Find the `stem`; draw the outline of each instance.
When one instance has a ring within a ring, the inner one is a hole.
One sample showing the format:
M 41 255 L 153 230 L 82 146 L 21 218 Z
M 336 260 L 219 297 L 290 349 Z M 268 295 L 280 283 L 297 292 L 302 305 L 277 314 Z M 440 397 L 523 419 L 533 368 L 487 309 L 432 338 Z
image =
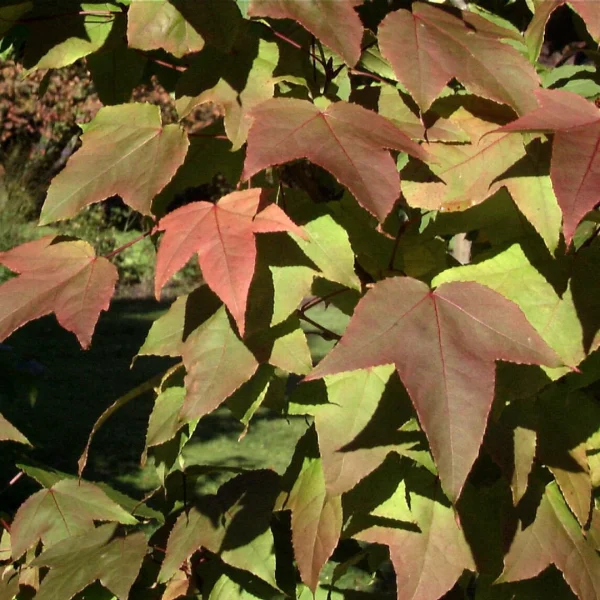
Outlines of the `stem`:
M 299 311 L 297 311 L 298 316 L 305 321 L 317 328 L 321 330 L 321 331 L 328 337 L 324 339 L 333 339 L 340 340 L 341 336 L 330 330 L 308 317 L 304 314 Z
M 136 52 L 158 65 L 175 70 L 179 72 L 185 72 L 187 69 L 187 67 L 182 65 L 176 65 L 151 56 L 149 53 L 142 50 L 136 49 Z
M 142 240 L 150 235 L 156 231 L 156 228 L 154 228 L 142 234 L 136 238 L 124 244 L 118 248 L 110 252 L 103 257 L 109 260 L 124 250 L 128 248 Z
M 296 48 L 297 49 L 307 52 L 311 56 L 312 56 L 314 60 L 318 61 L 325 68 L 325 62 L 318 56 L 310 50 L 306 50 L 302 45 L 298 43 L 284 35 L 272 29 L 273 34 L 277 37 Z
M 9 534 L 10 534 L 11 530 L 11 528 L 9 524 L 2 518 L 0 518 L 0 523 Z
M 212 134 L 197 132 L 192 132 L 187 135 L 190 137 L 203 137 L 217 139 L 226 140 L 230 139 L 225 135 L 217 134 Z
M 411 221 L 408 219 L 402 223 L 399 228 L 396 236 L 393 249 L 388 266 L 389 270 L 391 271 L 395 270 L 394 265 L 397 253 L 399 247 L 399 243 L 400 239 L 408 227 Z
M 0 21 L 7 23 L 18 24 L 24 24 L 36 22 L 54 20 L 74 16 L 104 16 L 109 17 L 113 15 L 124 15 L 123 11 L 111 11 L 107 10 L 103 11 L 83 10 L 81 11 L 74 11 L 66 13 L 18 19 L 14 20 L 0 17 Z
M 371 73 L 352 68 L 348 68 L 348 73 L 352 75 L 361 76 L 367 77 L 382 83 L 389 83 L 389 80 L 386 79 Z
M 350 291 L 347 289 L 340 289 L 325 295 L 326 296 L 321 297 L 316 297 L 302 305 L 300 309 L 301 314 L 305 314 L 305 312 L 320 304 L 325 302 L 331 298 L 343 293 Z

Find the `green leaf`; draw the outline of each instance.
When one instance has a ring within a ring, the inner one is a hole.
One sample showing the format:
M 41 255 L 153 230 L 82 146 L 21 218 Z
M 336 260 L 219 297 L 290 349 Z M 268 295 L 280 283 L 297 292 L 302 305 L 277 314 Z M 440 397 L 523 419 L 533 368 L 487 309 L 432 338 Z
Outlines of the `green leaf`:
M 169 387 L 158 395 L 155 401 L 154 407 L 149 419 L 148 428 L 146 435 L 146 451 L 149 447 L 162 444 L 172 439 L 183 425 L 180 419 L 179 414 L 184 401 L 185 393 L 185 389 L 181 387 Z
M 156 106 L 136 103 L 102 108 L 91 122 L 85 128 L 82 138 L 82 147 L 69 160 L 65 169 L 52 181 L 40 218 L 40 224 L 46 224 L 75 216 L 82 208 L 117 194 L 133 209 L 144 214 L 150 214 L 151 203 L 155 195 L 163 189 L 183 162 L 188 148 L 187 136 L 178 125 L 161 126 L 160 109 Z M 147 176 L 140 178 L 135 175 L 141 171 Z
M 36 597 L 40 600 L 54 600 L 58 598 L 69 600 L 77 593 L 97 580 L 121 600 L 127 600 L 131 587 L 136 579 L 147 550 L 146 536 L 139 532 L 124 536 L 116 536 L 117 525 L 113 524 L 106 524 L 85 533 L 63 540 L 44 552 L 33 561 L 32 565 L 49 567 L 50 571 L 44 578 Z
M 183 421 L 189 422 L 211 412 L 216 408 L 254 374 L 258 366 L 258 362 L 232 329 L 225 308 L 222 307 L 189 336 L 183 345 L 182 354 L 187 373 L 185 380 L 186 395 L 181 414 Z M 231 365 L 236 365 L 233 371 Z
M 28 1 L 0 7 L 0 38 L 4 36 L 14 26 L 19 22 L 19 20 L 31 10 L 34 2 Z
M 580 526 L 572 515 L 564 501 L 556 484 L 552 483 L 547 486 L 537 511 L 535 521 L 527 527 L 518 531 L 505 558 L 505 568 L 498 582 L 512 582 L 535 577 L 552 563 L 561 570 L 568 584 L 580 600 L 595 600 L 600 593 L 600 558 L 591 543 L 586 540 L 582 534 Z
M 297 309 L 301 302 L 309 294 L 314 278 L 318 274 L 314 269 L 304 266 L 268 266 L 272 276 L 274 293 L 273 302 L 273 312 L 270 325 L 274 326 L 284 321 Z
M 302 225 L 308 238 L 304 239 L 292 234 L 293 238 L 303 251 L 321 271 L 320 275 L 330 281 L 336 282 L 352 289 L 361 290 L 360 281 L 354 270 L 354 256 L 347 232 L 331 216 L 326 214 L 308 222 Z
M 107 41 L 113 29 L 124 23 L 124 14 L 117 4 L 107 2 L 93 3 L 81 3 L 69 0 L 61 5 L 51 2 L 40 6 L 40 12 L 30 25 L 30 33 L 25 47 L 24 66 L 29 69 L 44 69 L 65 67 L 99 50 Z M 53 23 L 53 27 L 48 27 L 48 21 Z
M 12 441 L 32 446 L 27 438 L 19 431 L 6 419 L 0 413 L 0 441 Z
M 93 521 L 115 521 L 125 524 L 137 524 L 137 520 L 112 500 L 96 485 L 83 481 L 79 482 L 75 479 L 65 479 L 46 489 L 38 491 L 27 499 L 16 513 L 11 530 L 12 555 L 15 560 L 41 539 L 45 546 L 49 547 L 64 539 L 81 534 L 93 529 Z
M 182 563 L 197 550 L 203 547 L 216 554 L 227 564 L 254 574 L 277 589 L 275 578 L 275 557 L 272 553 L 273 536 L 269 527 L 279 479 L 272 471 L 254 471 L 239 476 L 223 485 L 215 496 L 207 496 L 199 503 L 179 516 L 169 536 L 165 557 L 159 575 L 159 581 L 168 581 Z

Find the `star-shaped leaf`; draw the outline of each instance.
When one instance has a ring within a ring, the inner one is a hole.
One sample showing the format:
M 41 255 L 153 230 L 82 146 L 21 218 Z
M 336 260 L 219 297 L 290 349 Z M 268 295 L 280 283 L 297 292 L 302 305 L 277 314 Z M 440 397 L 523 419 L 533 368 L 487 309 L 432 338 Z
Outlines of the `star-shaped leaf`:
M 245 331 L 245 318 L 248 293 L 255 269 L 256 251 L 255 233 L 292 231 L 301 237 L 306 236 L 277 205 L 271 204 L 262 210 L 260 205 L 266 198 L 266 192 L 257 188 L 232 193 L 222 198 L 215 204 L 204 201 L 196 202 L 185 206 L 168 215 L 160 221 L 159 228 L 165 231 L 157 256 L 155 290 L 157 298 L 164 284 L 196 254 L 206 282 L 228 307 L 238 326 L 241 336 Z
M 561 365 L 560 360 L 533 329 L 517 306 L 485 287 L 472 283 L 446 284 L 433 292 L 422 282 L 407 277 L 387 279 L 376 284 L 359 303 L 344 335 L 336 347 L 306 379 L 315 379 L 331 374 L 393 363 L 409 393 L 429 442 L 444 488 L 453 501 L 458 498 L 481 444 L 494 394 L 495 360 L 500 359 L 519 363 Z
M 534 577 L 552 564 L 561 570 L 568 584 L 580 600 L 596 600 L 600 595 L 600 559 L 592 543 L 584 538 L 580 526 L 569 510 L 562 497 L 556 483 L 551 483 L 547 487 L 537 510 L 535 521 L 523 530 L 518 531 L 508 553 L 505 558 L 505 568 L 498 582 L 513 582 Z
M 556 196 L 563 215 L 563 228 L 566 241 L 570 244 L 576 228 L 587 212 L 593 209 L 598 202 L 597 190 L 600 185 L 600 112 L 593 103 L 572 92 L 561 90 L 540 90 L 535 91 L 539 106 L 515 121 L 503 127 L 498 131 L 531 131 L 554 132 L 550 175 Z
M 171 179 L 184 160 L 188 147 L 188 141 L 184 131 L 177 125 L 161 126 L 160 107 L 147 104 L 135 103 L 102 108 L 91 122 L 85 128 L 82 137 L 82 146 L 69 160 L 65 169 L 54 178 L 50 186 L 40 219 L 41 225 L 75 216 L 83 207 L 103 200 L 117 194 L 133 209 L 144 214 L 150 214 L 151 204 L 154 197 Z
M 65 478 L 47 489 L 40 490 L 28 498 L 17 511 L 11 529 L 11 542 L 13 559 L 18 559 L 27 550 L 41 539 L 45 546 L 51 546 L 60 541 L 93 529 L 94 521 L 114 521 L 125 524 L 136 524 L 137 520 L 112 500 L 97 486 L 88 482 Z
M 254 119 L 248 138 L 248 149 L 242 178 L 247 179 L 265 168 L 302 158 L 306 158 L 331 172 L 356 198 L 360 204 L 383 221 L 392 209 L 399 196 L 399 177 L 395 163 L 384 147 L 402 151 L 424 160 L 427 153 L 387 119 L 358 105 L 344 102 L 334 103 L 323 109 L 307 101 L 302 100 L 277 98 L 266 101 L 254 109 L 251 113 Z
M 300 2 L 290 2 L 286 0 L 252 0 L 248 12 L 250 16 L 259 17 L 269 17 L 279 19 L 291 19 L 298 22 L 315 36 L 343 58 L 348 65 L 353 66 L 357 63 L 360 57 L 363 28 L 360 18 L 353 7 L 362 4 L 362 0 L 345 0 L 341 2 L 337 0 L 304 0 Z
M 63 540 L 37 557 L 32 564 L 36 566 L 50 567 L 50 571 L 44 578 L 36 597 L 42 600 L 70 599 L 76 594 L 97 580 L 121 600 L 127 600 L 131 588 L 139 572 L 148 548 L 145 535 L 141 532 L 133 533 L 124 537 L 116 535 L 116 524 L 106 524 L 86 533 Z
M 442 10 L 421 2 L 412 4 L 412 12 L 402 9 L 389 14 L 379 26 L 379 41 L 382 54 L 390 62 L 399 81 L 406 87 L 422 110 L 426 111 L 451 79 L 456 78 L 472 93 L 510 106 L 520 113 L 532 109 L 532 91 L 539 86 L 539 79 L 531 65 L 519 52 L 502 41 L 496 27 L 492 32 L 485 26 L 478 29 L 478 22 L 468 22 Z M 513 33 L 507 30 L 505 37 L 510 38 Z
M 73 241 L 53 243 L 54 237 L 49 236 L 27 243 L 0 254 L 0 264 L 21 275 L 6 282 L 0 286 L 0 341 L 5 339 L 14 331 L 28 322 L 54 312 L 59 324 L 76 335 L 82 347 L 87 348 L 101 311 L 107 310 L 118 278 L 117 268 L 104 258 L 95 256 L 93 248 L 84 241 Z

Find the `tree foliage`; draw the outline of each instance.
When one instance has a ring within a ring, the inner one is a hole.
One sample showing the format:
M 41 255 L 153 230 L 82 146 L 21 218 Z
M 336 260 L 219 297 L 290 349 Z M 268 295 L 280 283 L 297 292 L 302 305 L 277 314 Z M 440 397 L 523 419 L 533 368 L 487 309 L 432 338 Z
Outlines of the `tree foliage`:
M 80 126 L 80 145 L 51 184 L 39 219 L 43 225 L 74 217 L 85 207 L 117 195 L 149 225 L 145 234 L 156 246 L 155 296 L 191 258 L 197 259 L 203 280 L 155 321 L 139 354 L 181 359 L 148 385 L 156 391 L 142 458 L 155 466 L 162 487 L 148 498 L 133 500 L 103 484 L 83 480 L 89 448 L 84 449 L 77 476 L 22 464 L 19 468 L 40 486 L 12 515 L 1 515 L 0 597 L 12 599 L 131 598 L 353 598 L 356 592 L 340 584 L 345 571 L 356 568 L 374 578 L 364 597 L 406 600 L 568 598 L 595 600 L 600 596 L 600 364 L 600 242 L 600 130 L 598 56 L 600 9 L 594 0 L 461 3 L 370 0 L 138 0 L 72 2 L 12 2 L 0 8 L 1 48 L 38 79 L 84 59 L 104 107 Z M 99 257 L 86 241 L 51 235 L 0 253 L 0 262 L 16 275 L 0 286 L 0 343 L 29 322 L 51 313 L 87 349 L 101 312 L 109 309 L 118 276 L 112 260 L 123 248 Z M 200 420 L 223 405 L 248 429 L 257 410 L 268 410 L 281 420 L 304 414 L 307 426 L 284 472 L 226 468 L 227 480 L 213 494 L 189 491 L 186 481 L 217 467 L 189 463 L 184 451 Z M 557 16 L 570 18 L 577 52 L 566 52 L 553 67 L 542 58 L 547 24 Z M 137 81 L 155 76 L 174 99 L 180 121 L 164 122 L 158 107 L 130 99 Z M 217 105 L 220 118 L 207 129 L 190 129 L 184 118 L 208 103 Z M 25 436 L 0 413 L 0 442 L 36 446 L 35 435 Z M 233 189 L 215 201 L 197 193 L 219 173 Z M 135 390 L 104 411 L 89 437 L 121 406 L 136 396 Z M 337 320 L 317 319 L 312 308 L 329 305 Z M 391 563 L 396 586 L 384 574 Z

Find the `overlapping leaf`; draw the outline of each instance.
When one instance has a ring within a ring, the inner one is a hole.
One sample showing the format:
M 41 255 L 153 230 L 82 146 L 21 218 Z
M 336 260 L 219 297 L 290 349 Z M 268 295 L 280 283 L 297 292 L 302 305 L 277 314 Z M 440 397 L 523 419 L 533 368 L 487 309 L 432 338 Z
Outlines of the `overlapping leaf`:
M 390 155 L 382 148 L 390 148 L 403 151 L 424 160 L 427 154 L 394 125 L 379 115 L 358 105 L 342 102 L 334 103 L 323 109 L 307 101 L 277 98 L 266 101 L 251 111 L 254 119 L 248 138 L 248 149 L 242 178 L 247 179 L 265 168 L 301 158 L 307 158 L 329 171 L 353 194 L 361 205 L 382 220 L 389 214 L 399 196 L 399 178 L 396 166 Z
M 579 223 L 588 211 L 592 210 L 598 202 L 597 190 L 600 183 L 600 111 L 591 103 L 574 93 L 560 90 L 537 90 L 535 94 L 540 106 L 515 121 L 502 127 L 500 131 L 531 131 L 554 132 L 551 167 L 550 174 L 558 202 L 563 214 L 563 227 L 565 239 L 569 245 Z
M 359 533 L 356 537 L 360 540 L 388 545 L 390 552 L 390 557 L 396 573 L 397 596 L 398 600 L 438 600 L 450 589 L 465 570 L 476 571 L 475 563 L 461 527 L 451 506 L 447 506 L 447 501 L 442 492 L 431 476 L 424 475 L 422 483 L 413 490 L 409 491 L 411 513 L 421 531 L 416 531 L 405 528 L 375 526 Z
M 277 588 L 275 581 L 275 557 L 272 553 L 273 536 L 269 527 L 277 491 L 278 476 L 270 471 L 255 471 L 238 477 L 223 485 L 215 496 L 207 496 L 201 503 L 180 515 L 170 533 L 165 556 L 159 575 L 159 581 L 167 581 L 174 575 L 179 566 L 197 550 L 203 547 L 220 556 L 224 562 L 239 569 L 248 571 Z
M 182 129 L 177 125 L 162 126 L 159 107 L 146 104 L 129 104 L 102 108 L 91 123 L 85 127 L 82 137 L 82 147 L 70 158 L 65 169 L 53 179 L 39 220 L 43 224 L 75 216 L 83 207 L 118 194 L 131 208 L 145 214 L 150 214 L 152 199 L 171 179 L 184 160 L 188 147 L 187 137 Z
M 33 561 L 32 565 L 51 568 L 49 572 L 44 578 L 38 592 L 35 597 L 39 600 L 55 600 L 59 598 L 69 599 L 97 580 L 121 600 L 127 600 L 131 588 L 137 577 L 148 548 L 146 538 L 143 533 L 138 532 L 125 536 L 116 536 L 116 524 L 106 524 L 85 533 L 64 540 L 44 552 Z
M 457 499 L 479 450 L 494 394 L 494 361 L 500 359 L 514 362 L 558 366 L 561 361 L 529 324 L 518 307 L 488 288 L 472 283 L 447 284 L 432 292 L 425 284 L 410 278 L 393 278 L 377 283 L 358 305 L 343 337 L 336 347 L 306 379 L 316 379 L 329 374 L 394 363 L 416 409 L 422 426 L 429 440 L 444 488 L 453 501 Z
M 155 291 L 158 298 L 162 288 L 172 275 L 185 265 L 192 256 L 196 254 L 206 282 L 228 307 L 235 320 L 242 335 L 245 331 L 245 318 L 248 293 L 254 272 L 256 259 L 256 247 L 254 235 L 258 233 L 291 231 L 302 237 L 306 236 L 277 205 L 272 204 L 261 210 L 260 203 L 266 199 L 263 190 L 257 188 L 232 193 L 222 198 L 216 203 L 201 201 L 180 208 L 161 220 L 159 228 L 165 231 L 157 256 Z
M 561 570 L 568 584 L 580 600 L 594 600 L 600 596 L 600 558 L 592 544 L 585 539 L 577 522 L 570 512 L 564 501 L 556 484 L 552 483 L 546 489 L 537 511 L 535 521 L 523 530 L 518 531 L 505 560 L 505 568 L 498 582 L 513 582 L 534 577 L 552 564 Z
M 76 335 L 82 347 L 87 348 L 91 341 L 92 334 L 101 311 L 107 310 L 117 281 L 117 270 L 107 259 L 96 257 L 92 247 L 84 241 L 73 241 L 54 243 L 54 236 L 48 236 L 38 240 L 27 243 L 0 254 L 0 263 L 21 275 L 0 285 L 0 340 L 7 338 L 11 333 L 28 322 L 54 312 L 58 321 L 63 327 Z
M 452 78 L 456 78 L 472 93 L 511 106 L 519 113 L 531 110 L 533 102 L 532 91 L 539 86 L 539 80 L 533 68 L 518 51 L 501 41 L 502 37 L 510 38 L 513 34 L 508 29 L 504 35 L 488 23 L 481 24 L 479 20 L 469 22 L 425 3 L 417 2 L 412 5 L 412 13 L 403 9 L 389 14 L 379 27 L 379 41 L 382 54 L 390 62 L 399 81 L 406 87 L 422 110 L 426 111 Z
M 363 27 L 360 19 L 353 7 L 361 4 L 363 0 L 347 0 L 343 2 L 336 0 L 305 0 L 301 2 L 291 2 L 284 0 L 252 0 L 248 12 L 250 16 L 263 17 L 269 17 L 277 19 L 291 19 L 298 22 L 319 39 L 342 57 L 347 64 L 354 66 L 360 58 Z
M 13 559 L 18 559 L 27 550 L 41 539 L 45 546 L 51 546 L 67 538 L 88 532 L 94 528 L 94 521 L 114 521 L 125 524 L 136 524 L 137 520 L 112 500 L 96 485 L 74 479 L 63 479 L 47 489 L 40 490 L 28 498 L 17 511 L 11 529 L 11 542 Z
M 408 169 L 403 172 L 403 193 L 410 205 L 427 209 L 446 211 L 463 210 L 482 202 L 494 192 L 493 184 L 507 169 L 525 155 L 525 149 L 522 141 L 507 133 L 485 135 L 497 128 L 496 124 L 478 118 L 462 108 L 453 114 L 452 121 L 467 133 L 471 141 L 467 144 L 432 143 L 427 146 L 434 164 L 429 165 L 430 170 L 438 177 L 437 181 L 420 181 L 419 171 L 409 174 Z

